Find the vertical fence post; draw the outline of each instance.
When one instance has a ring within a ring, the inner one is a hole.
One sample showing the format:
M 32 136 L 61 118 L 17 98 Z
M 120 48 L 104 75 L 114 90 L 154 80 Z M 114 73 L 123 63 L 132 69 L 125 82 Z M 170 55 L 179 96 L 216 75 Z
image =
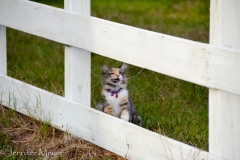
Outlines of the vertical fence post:
M 209 152 L 213 154 L 217 155 L 223 158 L 234 160 L 240 160 L 240 96 L 219 90 L 209 89 Z M 240 49 L 240 0 L 211 0 L 210 9 L 210 43 L 216 45 L 228 47 L 236 49 Z M 224 74 L 229 74 L 227 73 L 221 73 Z
M 68 46 L 66 46 L 65 49 L 65 97 L 83 104 L 90 106 L 90 97 L 91 91 L 90 93 L 91 79 L 91 53 L 88 51 L 74 47 Z M 80 13 L 81 14 L 90 15 L 90 0 L 64 0 L 64 8 L 67 10 Z M 81 28 L 78 29 L 81 30 Z
M 0 73 L 6 75 L 7 75 L 7 56 L 6 47 L 7 49 L 6 42 L 6 27 L 1 25 L 0 26 Z

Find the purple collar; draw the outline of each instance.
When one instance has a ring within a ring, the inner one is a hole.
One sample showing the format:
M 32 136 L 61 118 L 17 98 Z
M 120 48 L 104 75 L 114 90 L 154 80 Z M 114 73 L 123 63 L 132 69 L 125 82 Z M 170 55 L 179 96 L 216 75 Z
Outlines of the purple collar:
M 106 91 L 111 93 L 111 96 L 115 96 L 113 95 L 116 94 L 116 99 L 118 96 L 119 91 L 120 92 L 122 88 L 120 88 L 116 91 L 112 91 L 111 89 L 106 89 Z

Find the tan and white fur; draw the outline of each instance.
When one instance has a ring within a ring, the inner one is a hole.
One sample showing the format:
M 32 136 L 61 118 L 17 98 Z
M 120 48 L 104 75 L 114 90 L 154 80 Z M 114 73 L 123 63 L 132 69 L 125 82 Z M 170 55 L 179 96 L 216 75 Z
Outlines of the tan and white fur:
M 131 98 L 127 89 L 127 81 L 125 71 L 128 65 L 124 64 L 123 65 L 117 68 L 109 68 L 105 65 L 102 66 L 102 77 L 101 75 L 102 90 L 101 94 L 103 99 L 103 101 L 99 103 L 98 104 L 97 106 L 98 110 L 102 111 L 110 115 L 120 118 L 124 120 L 141 126 L 141 119 L 137 112 L 132 99 Z

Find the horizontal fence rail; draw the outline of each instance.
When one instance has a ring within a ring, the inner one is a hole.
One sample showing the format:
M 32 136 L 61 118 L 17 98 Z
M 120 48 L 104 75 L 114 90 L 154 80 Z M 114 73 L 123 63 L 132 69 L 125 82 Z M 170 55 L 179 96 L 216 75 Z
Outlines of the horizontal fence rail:
M 0 0 L 0 24 L 12 28 L 45 38 L 68 45 L 74 46 L 86 50 L 111 58 L 144 68 L 204 86 L 211 88 L 223 90 L 235 94 L 240 95 L 240 85 L 239 81 L 240 77 L 240 51 L 192 41 L 149 31 L 96 18 L 79 14 L 48 6 L 32 2 L 21 0 Z
M 61 130 L 66 131 L 73 135 L 80 137 L 88 141 L 122 156 L 128 159 L 133 159 L 140 160 L 144 159 L 155 160 L 170 159 L 193 160 L 221 160 L 223 159 L 198 149 L 177 141 L 161 135 L 114 117 L 78 103 L 70 100 L 25 83 L 7 76 L 0 74 L 0 100 L 2 104 L 7 106 L 10 108 L 15 109 L 19 112 L 37 119 L 45 121 L 50 121 L 53 126 Z

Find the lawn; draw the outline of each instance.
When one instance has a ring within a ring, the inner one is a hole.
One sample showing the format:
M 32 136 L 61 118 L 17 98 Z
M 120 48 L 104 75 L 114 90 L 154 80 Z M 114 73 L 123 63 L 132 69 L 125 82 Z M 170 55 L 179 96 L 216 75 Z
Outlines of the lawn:
M 197 85 L 154 72 L 147 70 L 143 70 L 137 77 L 128 80 L 128 86 L 129 90 L 139 113 L 143 120 L 143 127 L 199 148 L 204 150 L 208 150 L 208 89 Z M 208 43 L 209 35 L 209 0 L 120 0 L 91 0 L 91 15 L 96 17 L 153 31 L 198 41 Z M 60 95 L 64 95 L 64 45 L 37 37 L 8 28 L 7 31 L 7 43 L 8 75 Z M 101 64 L 104 63 L 110 66 L 118 66 L 123 63 L 121 62 L 92 53 L 91 67 L 92 71 L 91 88 L 91 103 L 93 108 L 101 99 L 100 93 L 101 87 L 99 82 L 100 78 L 94 74 L 100 75 L 101 71 Z M 47 4 L 63 8 L 63 0 L 38 0 L 38 2 Z M 137 74 L 142 69 L 137 67 L 129 65 L 129 69 L 126 75 L 129 77 Z

